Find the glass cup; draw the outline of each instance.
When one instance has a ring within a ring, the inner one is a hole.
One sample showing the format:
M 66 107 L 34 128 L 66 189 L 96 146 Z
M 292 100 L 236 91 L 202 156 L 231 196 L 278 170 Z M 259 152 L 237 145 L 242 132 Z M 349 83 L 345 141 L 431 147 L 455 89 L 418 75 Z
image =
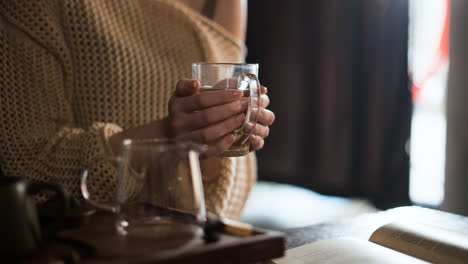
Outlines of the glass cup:
M 199 154 L 204 151 L 204 147 L 188 141 L 165 139 L 155 139 L 151 140 L 124 140 L 121 154 L 117 157 L 98 157 L 88 168 L 92 168 L 106 161 L 114 163 L 117 170 L 117 182 L 115 200 L 111 203 L 101 203 L 94 200 L 88 190 L 89 183 L 88 176 L 91 169 L 86 169 L 83 173 L 81 183 L 81 191 L 84 198 L 91 204 L 98 208 L 114 212 L 116 216 L 115 226 L 119 234 L 126 236 L 168 239 L 186 232 L 190 235 L 199 234 L 203 232 L 199 227 L 206 221 L 206 215 L 199 161 Z
M 249 105 L 246 111 L 246 117 L 242 125 L 233 131 L 236 140 L 229 149 L 224 152 L 223 156 L 229 157 L 242 156 L 249 153 L 250 144 L 248 140 L 255 127 L 257 121 L 260 105 L 260 85 L 258 79 L 258 64 L 223 63 L 192 63 L 192 79 L 198 80 L 201 85 L 200 92 L 208 92 L 216 90 L 231 89 L 235 89 L 243 91 L 245 97 L 250 97 Z

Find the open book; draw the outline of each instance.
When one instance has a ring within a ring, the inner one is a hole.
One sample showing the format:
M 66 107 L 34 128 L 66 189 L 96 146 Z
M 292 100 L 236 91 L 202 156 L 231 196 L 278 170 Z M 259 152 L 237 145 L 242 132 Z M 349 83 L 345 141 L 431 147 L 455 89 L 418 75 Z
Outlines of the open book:
M 368 241 L 362 239 L 350 238 L 341 238 L 319 241 L 288 250 L 283 258 L 272 260 L 271 263 L 280 264 L 301 264 L 324 263 L 332 264 L 339 263 L 425 263 L 429 262 L 434 263 L 468 263 L 468 235 L 428 226 L 424 226 L 412 224 L 393 223 L 382 226 L 373 233 Z

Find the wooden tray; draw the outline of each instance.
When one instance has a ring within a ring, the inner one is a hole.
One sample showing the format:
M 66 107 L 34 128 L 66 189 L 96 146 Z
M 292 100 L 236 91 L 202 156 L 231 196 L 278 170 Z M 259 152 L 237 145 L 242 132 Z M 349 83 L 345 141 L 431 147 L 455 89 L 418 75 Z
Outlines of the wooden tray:
M 170 237 L 155 240 L 153 237 L 130 239 L 117 235 L 113 226 L 114 216 L 106 213 L 99 213 L 92 217 L 91 223 L 78 229 L 62 231 L 58 236 L 58 238 L 76 245 L 86 245 L 86 250 L 80 249 L 80 263 L 154 263 L 158 264 L 181 263 L 255 263 L 282 256 L 284 252 L 284 235 L 280 232 L 257 229 L 251 237 L 237 237 L 221 233 L 218 241 L 210 243 L 205 243 L 201 235 L 195 236 L 189 240 Z

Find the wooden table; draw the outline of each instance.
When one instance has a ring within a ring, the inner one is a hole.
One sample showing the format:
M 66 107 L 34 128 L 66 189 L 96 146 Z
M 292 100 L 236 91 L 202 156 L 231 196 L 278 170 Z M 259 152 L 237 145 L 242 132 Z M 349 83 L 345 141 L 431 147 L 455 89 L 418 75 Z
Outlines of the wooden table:
M 245 239 L 221 235 L 222 243 L 207 245 L 203 245 L 201 241 L 195 243 L 178 251 L 168 251 L 162 254 L 152 249 L 151 243 L 141 244 L 141 251 L 147 254 L 140 258 L 114 255 L 119 245 L 118 237 L 109 235 L 112 229 L 112 219 L 108 217 L 100 217 L 94 218 L 91 227 L 62 233 L 62 237 L 72 237 L 76 239 L 70 243 L 56 243 L 47 248 L 39 255 L 22 262 L 25 263 L 51 263 L 50 257 L 59 252 L 66 255 L 71 259 L 76 258 L 78 263 L 132 263 L 136 262 L 151 263 L 246 263 L 259 261 L 280 256 L 283 252 L 285 247 L 289 249 L 320 240 L 336 238 L 345 236 L 360 238 L 367 240 L 374 231 L 385 224 L 395 221 L 411 221 L 468 234 L 468 217 L 460 216 L 435 210 L 413 206 L 411 207 L 402 207 L 376 213 L 364 214 L 356 217 L 298 228 L 288 229 L 283 232 L 263 231 L 252 237 Z M 80 256 L 76 256 L 77 250 L 80 246 L 79 240 L 88 242 L 81 245 Z M 72 255 L 66 251 L 70 249 L 69 245 L 75 249 Z
M 461 216 L 445 212 L 414 206 L 402 207 L 374 213 L 364 214 L 356 217 L 313 225 L 305 227 L 289 229 L 284 231 L 286 235 L 286 248 L 289 249 L 320 240 L 342 237 L 352 237 L 361 238 L 368 240 L 373 232 L 380 227 L 394 221 L 400 221 L 405 222 L 410 221 L 462 233 L 468 234 L 468 217 Z

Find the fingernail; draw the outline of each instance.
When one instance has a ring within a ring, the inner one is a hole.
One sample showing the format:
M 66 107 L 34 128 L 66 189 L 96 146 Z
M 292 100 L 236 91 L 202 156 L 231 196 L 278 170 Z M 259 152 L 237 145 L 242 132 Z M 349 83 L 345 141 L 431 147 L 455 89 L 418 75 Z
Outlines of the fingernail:
M 256 123 L 248 122 L 245 126 L 244 131 L 253 131 L 255 129 Z
M 264 90 L 264 94 L 267 94 L 268 92 L 268 88 L 265 86 L 263 86 Z
M 198 80 L 194 80 L 192 85 L 194 89 L 195 88 L 196 89 L 197 88 L 197 84 Z

